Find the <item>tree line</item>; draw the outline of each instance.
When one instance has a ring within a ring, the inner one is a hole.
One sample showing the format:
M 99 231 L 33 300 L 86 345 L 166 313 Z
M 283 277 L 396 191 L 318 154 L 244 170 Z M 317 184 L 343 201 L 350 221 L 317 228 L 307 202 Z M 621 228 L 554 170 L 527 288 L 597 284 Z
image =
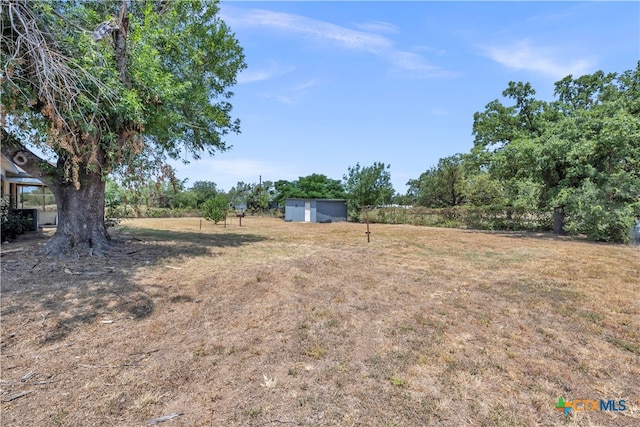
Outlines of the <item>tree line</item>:
M 166 168 L 165 173 L 155 179 L 150 179 L 141 184 L 139 180 L 125 181 L 108 180 L 105 194 L 107 209 L 107 216 L 112 218 L 132 216 L 166 216 L 197 212 L 204 209 L 208 212 L 222 209 L 239 210 L 255 213 L 283 209 L 286 198 L 345 199 L 349 210 L 356 218 L 362 206 L 377 206 L 389 204 L 398 197 L 394 192 L 391 181 L 390 166 L 377 161 L 372 166 L 350 166 L 342 181 L 316 173 L 293 180 L 262 181 L 258 183 L 247 183 L 240 181 L 226 192 L 213 181 L 196 181 L 188 188 L 187 181 L 176 178 L 173 168 Z
M 225 194 L 212 182 L 197 182 L 187 190 L 182 181 L 176 186 L 168 183 L 148 189 L 148 193 L 154 193 L 159 208 L 199 209 L 207 199 L 223 196 L 230 206 L 244 205 L 250 212 L 282 207 L 286 198 L 313 198 L 346 199 L 351 219 L 358 219 L 362 207 L 369 206 L 388 209 L 373 216 L 374 220 L 417 223 L 410 215 L 424 215 L 425 210 L 406 210 L 407 205 L 429 209 L 428 213 L 439 215 L 443 220 L 431 224 L 462 225 L 479 228 L 552 230 L 558 234 L 583 234 L 596 241 L 627 242 L 640 208 L 640 61 L 637 68 L 619 74 L 599 72 L 575 78 L 569 76 L 555 83 L 554 101 L 543 101 L 535 98 L 536 90 L 528 83 L 510 82 L 502 94 L 503 100 L 495 99 L 473 117 L 474 146 L 469 152 L 455 154 L 441 159 L 418 177 L 407 182 L 408 190 L 404 195 L 395 192 L 391 183 L 390 166 L 380 161 L 369 166 L 351 165 L 341 180 L 314 173 L 292 181 L 280 180 L 249 184 L 240 182 Z M 382 208 L 391 204 L 404 205 L 403 212 L 390 218 L 390 208 Z
M 484 111 L 476 113 L 473 118 L 474 147 L 467 153 L 460 153 L 442 159 L 416 179 L 409 181 L 409 194 L 418 205 L 436 208 L 464 207 L 475 213 L 499 213 L 504 221 L 515 216 L 532 217 L 547 213 L 550 217 L 548 227 L 558 234 L 583 234 L 596 241 L 627 242 L 635 220 L 640 214 L 640 60 L 635 69 L 620 73 L 605 73 L 601 71 L 575 78 L 570 75 L 555 83 L 554 100 L 549 102 L 536 99 L 534 88 L 528 83 L 510 82 L 502 94 L 507 103 L 497 99 L 487 104 Z
M 227 150 L 225 135 L 240 132 L 240 121 L 232 117 L 231 90 L 239 72 L 246 68 L 243 50 L 230 28 L 220 17 L 217 3 L 205 1 L 77 2 L 4 0 L 0 4 L 0 58 L 3 70 L 0 118 L 3 154 L 43 181 L 56 197 L 60 226 L 42 251 L 53 256 L 84 251 L 100 256 L 115 248 L 105 227 L 105 210 L 120 197 L 131 197 L 133 206 L 156 204 L 166 210 L 181 206 L 202 206 L 205 183 L 187 189 L 166 164 L 167 158 L 177 159 L 188 153 L 194 158 Z M 370 166 L 351 165 L 340 183 L 354 217 L 362 206 L 377 206 L 395 203 L 444 210 L 455 223 L 460 215 L 477 218 L 480 226 L 499 228 L 512 226 L 514 218 L 542 217 L 540 224 L 557 232 L 583 233 L 595 240 L 626 242 L 634 217 L 640 214 L 640 61 L 634 69 L 619 74 L 599 72 L 575 78 L 571 75 L 556 83 L 554 101 L 538 100 L 530 83 L 510 82 L 501 100 L 495 99 L 473 117 L 474 149 L 445 158 L 410 182 L 408 194 L 396 195 L 390 183 L 389 165 L 378 162 Z M 238 185 L 225 195 L 230 203 L 242 196 L 253 209 L 284 197 L 340 196 L 340 186 L 330 178 L 311 175 L 294 181 Z M 108 179 L 113 178 L 122 188 L 117 190 Z

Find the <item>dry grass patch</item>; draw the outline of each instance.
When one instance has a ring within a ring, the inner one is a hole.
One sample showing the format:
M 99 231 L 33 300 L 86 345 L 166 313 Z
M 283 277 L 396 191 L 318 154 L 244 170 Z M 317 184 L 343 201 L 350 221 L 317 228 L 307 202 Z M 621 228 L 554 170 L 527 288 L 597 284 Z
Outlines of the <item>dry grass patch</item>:
M 638 384 L 640 373 L 640 273 L 638 248 L 600 244 L 536 234 L 492 233 L 393 225 L 374 225 L 369 245 L 362 224 L 300 224 L 247 216 L 240 228 L 236 222 L 224 228 L 195 218 L 126 221 L 115 233 L 125 251 L 108 259 L 85 258 L 73 261 L 37 260 L 31 253 L 47 236 L 30 235 L 14 244 L 2 259 L 2 425 L 117 426 L 143 425 L 153 418 L 180 413 L 166 425 L 202 426 L 255 425 L 345 426 L 464 425 L 636 425 L 640 422 Z M 629 410 L 617 413 L 581 412 L 564 417 L 553 407 L 559 396 L 569 399 L 626 399 Z

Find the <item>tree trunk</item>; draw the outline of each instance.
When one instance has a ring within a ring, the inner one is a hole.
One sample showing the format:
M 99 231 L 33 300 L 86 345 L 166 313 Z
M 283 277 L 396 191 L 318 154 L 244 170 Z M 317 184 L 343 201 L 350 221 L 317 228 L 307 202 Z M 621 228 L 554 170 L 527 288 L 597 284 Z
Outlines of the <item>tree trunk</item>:
M 72 254 L 104 255 L 112 246 L 104 221 L 105 207 L 104 199 L 105 191 L 105 184 L 99 173 L 85 173 L 80 175 L 81 188 L 76 189 L 72 183 L 50 184 L 50 188 L 55 196 L 58 209 L 58 222 L 57 231 L 49 242 L 44 247 L 43 252 L 47 255 L 66 256 Z
M 564 228 L 565 213 L 563 207 L 555 207 L 553 214 L 553 233 L 557 235 L 562 235 L 566 234 Z
M 52 238 L 45 246 L 42 251 L 45 255 L 65 256 L 73 254 L 103 255 L 114 247 L 108 235 L 104 221 L 105 207 L 105 185 L 100 172 L 88 172 L 86 167 L 81 166 L 78 178 L 81 187 L 77 190 L 73 184 L 64 178 L 64 162 L 59 161 L 59 165 L 55 168 L 29 150 L 11 135 L 2 129 L 2 143 L 0 147 L 0 151 L 11 160 L 19 153 L 23 157 L 19 166 L 35 177 L 44 182 L 55 196 L 58 210 L 58 226 L 56 232 Z M 97 159 L 101 159 L 105 156 L 99 151 Z

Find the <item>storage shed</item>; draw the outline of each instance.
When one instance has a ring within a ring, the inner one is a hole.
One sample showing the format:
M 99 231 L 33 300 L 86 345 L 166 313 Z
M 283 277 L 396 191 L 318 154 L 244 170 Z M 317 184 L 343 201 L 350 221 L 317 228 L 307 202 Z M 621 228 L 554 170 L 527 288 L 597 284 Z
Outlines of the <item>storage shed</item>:
M 342 199 L 315 199 L 289 198 L 285 200 L 285 221 L 300 222 L 307 222 L 326 223 L 343 221 L 347 221 L 347 208 L 346 201 Z

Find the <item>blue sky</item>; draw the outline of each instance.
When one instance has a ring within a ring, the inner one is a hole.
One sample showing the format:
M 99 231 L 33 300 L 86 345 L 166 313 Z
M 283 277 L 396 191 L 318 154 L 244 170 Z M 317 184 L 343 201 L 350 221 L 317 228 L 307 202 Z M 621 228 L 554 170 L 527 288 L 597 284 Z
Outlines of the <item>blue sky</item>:
M 175 163 L 179 179 L 188 178 L 187 187 L 199 180 L 213 181 L 226 192 L 239 181 L 253 183 L 262 180 L 296 179 L 316 172 L 340 180 L 351 165 L 369 166 L 378 161 L 389 164 L 394 189 L 404 195 L 407 182 L 436 164 L 440 158 L 471 150 L 473 139 L 472 133 L 473 114 L 500 97 L 510 81 L 531 82 L 539 99 L 552 100 L 554 83 L 569 74 L 577 76 L 597 71 L 620 72 L 634 68 L 640 57 L 640 2 L 444 2 L 424 1 L 392 2 L 292 1 L 270 2 L 221 1 L 221 14 L 243 47 L 248 68 L 241 73 L 233 90 L 233 115 L 241 120 L 241 134 L 228 136 L 226 141 L 233 146 L 232 150 L 185 164 Z

